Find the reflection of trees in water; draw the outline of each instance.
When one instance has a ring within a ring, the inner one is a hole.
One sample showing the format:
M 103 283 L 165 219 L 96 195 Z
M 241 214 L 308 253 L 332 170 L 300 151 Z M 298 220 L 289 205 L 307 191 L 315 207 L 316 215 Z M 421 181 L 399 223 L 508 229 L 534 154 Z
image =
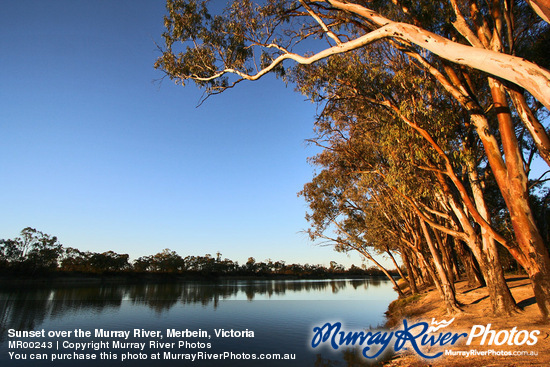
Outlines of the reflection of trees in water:
M 342 289 L 343 286 L 345 286 L 345 283 L 344 285 L 340 282 L 331 282 L 330 284 L 332 293 L 336 294 L 337 293 L 338 293 L 340 289 Z
M 362 286 L 365 290 L 369 287 L 375 287 L 379 288 L 384 282 L 387 282 L 387 280 L 383 280 L 379 278 L 371 278 L 367 279 L 359 279 L 349 280 L 349 284 L 356 290 Z
M 8 329 L 23 330 L 35 330 L 48 318 L 62 318 L 68 313 L 74 313 L 81 310 L 101 312 L 108 308 L 119 308 L 122 301 L 123 290 L 112 287 L 95 287 L 33 288 L 23 288 L 7 291 L 0 291 L 0 341 L 4 341 Z
M 227 299 L 237 295 L 239 291 L 238 287 L 234 284 L 222 283 L 213 283 L 201 284 L 191 283 L 184 291 L 182 294 L 181 302 L 185 304 L 192 304 L 199 303 L 206 306 L 212 303 L 214 308 L 218 307 L 220 300 Z
M 8 329 L 25 330 L 34 330 L 48 318 L 59 318 L 71 313 L 92 311 L 98 313 L 110 308 L 119 308 L 124 300 L 136 304 L 145 305 L 158 312 L 168 311 L 178 303 L 211 305 L 215 308 L 219 306 L 219 301 L 235 297 L 242 292 L 248 300 L 252 300 L 257 296 L 270 296 L 298 292 L 319 292 L 328 289 L 335 293 L 349 285 L 356 289 L 372 286 L 380 286 L 380 280 L 372 279 L 355 280 L 297 281 L 270 280 L 266 281 L 233 281 L 229 280 L 217 282 L 146 283 L 142 284 L 50 287 L 34 288 L 30 287 L 6 290 L 0 290 L 0 341 L 4 340 Z
M 48 301 L 49 290 L 35 290 L 37 292 L 29 293 L 19 290 L 6 294 L 0 294 L 0 311 L 0 340 L 2 342 L 7 335 L 7 330 L 11 329 L 20 330 L 33 330 L 37 328 L 51 312 L 51 302 Z
M 93 287 L 71 287 L 55 288 L 50 290 L 51 317 L 63 317 L 66 313 L 73 312 L 77 312 L 80 310 L 91 310 L 95 312 L 100 312 L 107 308 L 119 308 L 123 298 L 124 290 L 117 287 L 107 286 L 97 286 Z
M 159 313 L 170 309 L 177 303 L 181 293 L 179 284 L 162 283 L 150 284 L 145 284 L 126 286 L 124 295 L 126 299 L 130 301 L 134 304 L 144 304 Z
M 327 280 L 325 281 L 309 281 L 305 282 L 301 281 L 273 281 L 269 282 L 247 283 L 243 285 L 245 294 L 247 295 L 247 299 L 252 300 L 257 295 L 266 295 L 271 298 L 274 295 L 283 295 L 288 292 L 311 292 L 313 291 L 318 292 L 323 291 L 330 287 L 332 293 L 336 293 L 340 290 L 346 288 L 348 280 Z M 358 282 L 363 284 L 368 280 L 362 279 L 353 281 Z

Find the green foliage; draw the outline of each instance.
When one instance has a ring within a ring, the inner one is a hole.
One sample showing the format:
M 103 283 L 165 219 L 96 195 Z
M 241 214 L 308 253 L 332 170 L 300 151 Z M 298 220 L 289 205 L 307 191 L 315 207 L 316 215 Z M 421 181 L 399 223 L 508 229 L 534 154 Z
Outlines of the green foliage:
M 258 45 L 266 45 L 277 40 L 274 31 L 281 22 L 285 22 L 288 10 L 297 6 L 292 2 L 277 0 L 269 0 L 260 5 L 248 0 L 231 2 L 220 14 L 212 14 L 207 7 L 207 1 L 197 1 L 167 0 L 167 13 L 164 20 L 166 30 L 163 34 L 164 42 L 163 55 L 155 62 L 155 68 L 162 70 L 173 80 L 184 85 L 187 80 L 192 79 L 199 87 L 205 87 L 209 93 L 215 93 L 230 87 L 233 83 L 224 73 L 229 70 L 235 73 L 251 73 L 261 65 L 266 65 L 282 53 L 277 48 L 256 50 Z M 284 76 L 284 69 L 279 67 L 273 70 Z

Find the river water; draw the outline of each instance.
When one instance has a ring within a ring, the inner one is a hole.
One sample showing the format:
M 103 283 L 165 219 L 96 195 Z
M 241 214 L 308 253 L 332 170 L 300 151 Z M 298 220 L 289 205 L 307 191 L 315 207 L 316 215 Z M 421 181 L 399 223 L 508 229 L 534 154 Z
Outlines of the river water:
M 101 285 L 18 287 L 0 289 L 0 366 L 243 366 L 350 366 L 351 353 L 324 345 L 312 349 L 313 328 L 322 326 L 327 322 L 341 322 L 344 330 L 357 330 L 374 329 L 385 324 L 384 314 L 390 302 L 397 297 L 390 282 L 379 279 L 349 280 L 230 280 L 211 282 L 150 283 L 127 285 Z

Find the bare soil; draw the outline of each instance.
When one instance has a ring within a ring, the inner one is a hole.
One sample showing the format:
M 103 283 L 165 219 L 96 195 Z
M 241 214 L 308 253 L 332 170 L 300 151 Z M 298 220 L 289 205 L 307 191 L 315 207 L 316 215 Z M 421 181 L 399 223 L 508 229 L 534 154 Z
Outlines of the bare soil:
M 402 321 L 405 317 L 409 322 L 425 321 L 431 324 L 433 318 L 437 321 L 454 319 L 451 325 L 440 332 L 464 332 L 469 333 L 474 325 L 484 325 L 490 324 L 491 331 L 512 330 L 515 326 L 518 331 L 523 330 L 531 331 L 540 330 L 537 343 L 531 346 L 525 344 L 518 346 L 505 344 L 500 346 L 496 345 L 480 345 L 480 338 L 474 339 L 470 345 L 466 345 L 466 338 L 462 338 L 454 345 L 438 346 L 423 350 L 432 354 L 446 349 L 456 351 L 469 351 L 473 349 L 480 351 L 509 351 L 515 354 L 526 351 L 528 353 L 534 352 L 538 355 L 486 356 L 456 356 L 444 355 L 438 358 L 430 360 L 420 358 L 412 351 L 401 351 L 397 353 L 395 358 L 385 364 L 387 366 L 466 366 L 470 367 L 481 366 L 550 366 L 550 324 L 543 322 L 538 308 L 536 304 L 532 287 L 527 276 L 507 276 L 507 281 L 513 296 L 522 310 L 510 317 L 497 316 L 493 315 L 486 287 L 470 289 L 465 281 L 456 283 L 457 300 L 461 303 L 464 312 L 447 316 L 440 297 L 435 288 L 425 289 L 421 295 L 409 297 L 395 301 L 390 307 L 388 326 L 402 329 Z

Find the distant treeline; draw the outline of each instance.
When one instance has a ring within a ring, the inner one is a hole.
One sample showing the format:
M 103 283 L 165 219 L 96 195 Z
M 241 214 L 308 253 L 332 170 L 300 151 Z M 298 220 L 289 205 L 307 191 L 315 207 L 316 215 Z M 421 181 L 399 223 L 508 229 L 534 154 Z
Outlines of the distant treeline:
M 276 275 L 306 277 L 323 277 L 348 275 L 359 276 L 385 276 L 378 268 L 361 268 L 353 265 L 348 269 L 332 260 L 330 266 L 316 265 L 287 264 L 283 261 L 274 261 L 258 262 L 251 256 L 244 265 L 223 257 L 219 252 L 215 257 L 209 254 L 202 256 L 190 256 L 182 257 L 174 251 L 166 249 L 154 255 L 142 256 L 130 262 L 128 254 L 119 254 L 113 251 L 108 251 L 102 253 L 83 251 L 70 247 L 64 247 L 55 236 L 51 236 L 33 228 L 27 227 L 21 231 L 21 236 L 14 239 L 1 240 L 0 247 L 0 273 L 6 275 L 12 274 L 17 275 L 76 274 L 171 274 L 213 276 L 265 276 Z

